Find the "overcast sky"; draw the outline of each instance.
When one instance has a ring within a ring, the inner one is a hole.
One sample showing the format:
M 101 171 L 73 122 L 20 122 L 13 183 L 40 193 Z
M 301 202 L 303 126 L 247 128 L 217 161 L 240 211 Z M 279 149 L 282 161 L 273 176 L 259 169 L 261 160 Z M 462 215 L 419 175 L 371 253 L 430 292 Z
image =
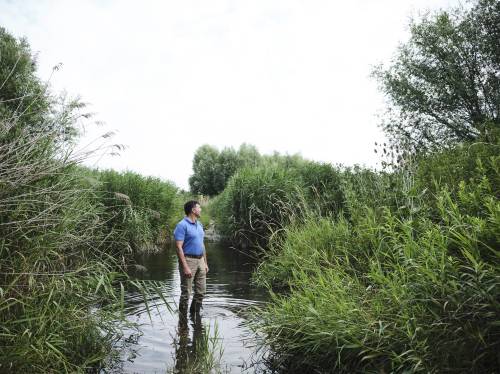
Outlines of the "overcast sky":
M 374 166 L 379 161 L 373 151 L 373 142 L 382 139 L 376 115 L 384 109 L 383 95 L 378 91 L 376 82 L 369 76 L 373 65 L 389 61 L 399 42 L 408 39 L 408 18 L 428 9 L 437 9 L 459 3 L 452 0 L 362 0 L 338 1 L 266 0 L 130 1 L 106 0 L 96 1 L 0 0 L 0 24 L 17 37 L 25 36 L 38 56 L 40 78 L 48 79 L 54 65 L 62 62 L 62 68 L 50 79 L 53 90 L 81 96 L 104 126 L 98 127 L 88 124 L 81 147 L 109 131 L 117 132 L 111 142 L 128 146 L 119 157 L 106 156 L 92 161 L 92 165 L 123 170 L 127 169 L 173 181 L 180 187 L 187 188 L 194 151 L 202 144 L 237 147 L 244 142 L 255 145 L 261 153 L 299 153 L 306 158 L 325 162 Z

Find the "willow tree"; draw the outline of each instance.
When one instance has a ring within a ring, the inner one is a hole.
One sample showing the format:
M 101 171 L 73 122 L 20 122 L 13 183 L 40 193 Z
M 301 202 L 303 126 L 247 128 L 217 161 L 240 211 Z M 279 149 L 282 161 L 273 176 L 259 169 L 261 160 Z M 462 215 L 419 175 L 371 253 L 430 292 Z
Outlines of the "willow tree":
M 216 195 L 222 192 L 226 186 L 227 182 L 236 171 L 246 166 L 257 166 L 261 161 L 261 156 L 255 146 L 243 143 L 237 151 L 231 147 L 226 147 L 220 151 L 215 147 L 208 145 L 203 145 L 197 149 L 193 158 L 193 174 L 190 176 L 189 181 L 191 192 L 201 194 L 212 196 Z
M 417 20 L 412 20 L 410 24 L 410 39 L 400 46 L 393 60 L 389 66 L 380 65 L 373 71 L 388 99 L 388 112 L 382 126 L 394 143 L 406 143 L 420 150 L 430 149 L 459 142 L 473 141 L 479 138 L 490 140 L 498 133 L 500 122 L 500 2 L 496 0 L 479 0 L 453 10 L 430 13 Z

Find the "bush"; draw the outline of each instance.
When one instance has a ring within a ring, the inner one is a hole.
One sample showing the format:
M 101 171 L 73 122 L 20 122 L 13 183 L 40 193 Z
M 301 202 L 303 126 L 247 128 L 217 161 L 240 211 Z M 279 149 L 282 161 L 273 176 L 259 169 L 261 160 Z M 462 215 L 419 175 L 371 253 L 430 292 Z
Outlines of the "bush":
M 173 183 L 163 181 L 157 178 L 143 176 L 129 171 L 121 173 L 111 170 L 93 171 L 92 175 L 100 182 L 97 186 L 101 202 L 105 207 L 108 216 L 107 223 L 109 228 L 121 231 L 133 250 L 141 250 L 162 242 L 166 239 L 166 235 L 171 232 L 178 208 L 178 190 Z
M 232 177 L 223 193 L 214 201 L 212 208 L 216 217 L 216 222 L 219 232 L 237 245 L 245 247 L 252 246 L 266 246 L 270 234 L 283 227 L 294 219 L 302 204 L 303 191 L 301 178 L 296 172 L 274 165 L 267 167 L 245 168 L 239 171 Z
M 387 372 L 493 372 L 500 364 L 497 353 L 500 347 L 499 307 L 500 293 L 499 241 L 500 237 L 500 205 L 497 194 L 498 162 L 500 157 L 490 154 L 485 157 L 477 157 L 474 164 L 485 166 L 475 177 L 460 181 L 452 188 L 441 181 L 433 186 L 433 200 L 422 194 L 413 200 L 413 211 L 359 205 L 360 211 L 349 220 L 308 217 L 305 224 L 287 227 L 283 238 L 271 241 L 269 255 L 258 269 L 255 279 L 259 284 L 287 289 L 287 293 L 273 296 L 272 301 L 256 315 L 254 328 L 265 333 L 266 341 L 276 355 L 275 359 L 290 371 Z M 450 160 L 446 151 L 440 161 L 445 164 Z M 429 162 L 439 164 L 439 156 L 435 155 Z M 414 184 L 419 185 L 426 179 L 417 179 Z M 456 174 L 452 174 L 455 181 L 461 178 Z

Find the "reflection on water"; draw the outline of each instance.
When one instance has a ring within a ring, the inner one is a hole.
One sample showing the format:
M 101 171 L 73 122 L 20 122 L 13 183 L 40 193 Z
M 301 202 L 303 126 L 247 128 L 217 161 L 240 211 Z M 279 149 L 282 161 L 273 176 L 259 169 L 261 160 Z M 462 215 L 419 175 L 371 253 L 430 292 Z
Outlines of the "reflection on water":
M 139 278 L 161 281 L 163 285 L 162 289 L 167 301 L 173 308 L 174 312 L 170 312 L 158 296 L 152 297 L 146 305 L 141 294 L 131 292 L 126 295 L 126 311 L 128 319 L 140 325 L 139 330 L 130 329 L 124 331 L 124 335 L 118 344 L 121 349 L 121 356 L 118 364 L 106 369 L 106 372 L 141 373 L 183 373 L 200 355 L 217 332 L 216 338 L 221 350 L 221 371 L 225 373 L 240 373 L 249 365 L 253 358 L 254 350 L 251 332 L 243 326 L 249 307 L 264 301 L 266 296 L 264 291 L 250 285 L 250 279 L 254 264 L 250 258 L 229 248 L 216 244 L 206 244 L 210 271 L 207 275 L 207 290 L 201 313 L 195 318 L 190 318 L 186 306 L 179 305 L 180 289 L 180 279 L 177 259 L 174 247 L 157 254 L 144 254 L 137 261 L 146 268 L 135 275 Z M 247 370 L 253 374 L 255 368 Z
M 180 373 L 188 371 L 192 364 L 194 367 L 206 353 L 208 346 L 204 345 L 206 332 L 202 323 L 201 314 L 191 315 L 192 325 L 192 336 L 190 339 L 189 332 L 187 309 L 187 304 L 179 301 L 177 341 L 174 341 L 175 351 L 175 371 Z

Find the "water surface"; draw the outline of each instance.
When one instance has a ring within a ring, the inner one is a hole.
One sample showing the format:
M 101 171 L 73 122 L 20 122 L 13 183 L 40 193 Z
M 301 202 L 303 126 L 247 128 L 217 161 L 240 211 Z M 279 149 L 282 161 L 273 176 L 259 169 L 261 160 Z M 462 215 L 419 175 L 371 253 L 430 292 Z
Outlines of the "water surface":
M 227 373 L 258 372 L 259 365 L 255 366 L 255 337 L 243 324 L 247 317 L 249 308 L 264 301 L 266 297 L 265 291 L 250 285 L 250 279 L 255 263 L 251 258 L 229 247 L 214 243 L 206 243 L 208 257 L 209 271 L 207 275 L 207 291 L 201 315 L 201 322 L 193 319 L 183 320 L 179 318 L 178 305 L 180 293 L 180 278 L 177 257 L 173 246 L 155 254 L 144 254 L 137 258 L 138 263 L 148 269 L 137 274 L 138 278 L 160 281 L 167 301 L 174 308 L 172 313 L 157 296 L 149 300 L 151 320 L 148 314 L 142 295 L 128 292 L 125 299 L 127 319 L 140 325 L 139 330 L 126 330 L 119 344 L 121 348 L 121 358 L 111 372 L 136 373 L 161 373 L 184 372 L 187 357 L 192 358 L 200 341 L 210 338 L 212 347 L 217 337 L 215 356 L 220 357 L 220 372 Z

